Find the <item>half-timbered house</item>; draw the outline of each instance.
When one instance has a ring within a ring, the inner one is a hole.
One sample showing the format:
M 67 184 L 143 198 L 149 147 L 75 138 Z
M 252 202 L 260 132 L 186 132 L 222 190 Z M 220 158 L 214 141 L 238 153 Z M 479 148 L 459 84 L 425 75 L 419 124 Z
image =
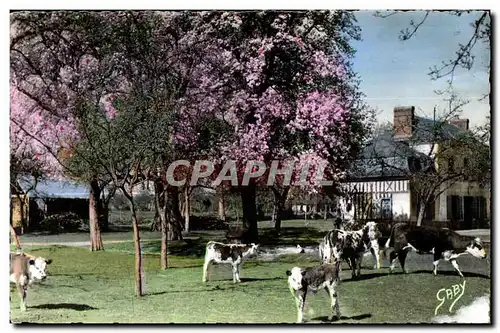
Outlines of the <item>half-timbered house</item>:
M 408 175 L 415 166 L 412 161 L 425 159 L 431 149 L 439 149 L 440 142 L 431 143 L 426 134 L 431 132 L 435 122 L 429 119 L 415 116 L 414 111 L 416 107 L 395 107 L 394 112 L 394 126 L 392 130 L 383 131 L 368 144 L 350 171 L 348 179 L 343 183 L 344 192 L 349 195 L 340 201 L 347 218 L 358 220 L 370 219 L 381 220 L 416 220 L 418 215 L 417 200 L 410 181 Z M 426 207 L 424 219 L 443 222 L 453 221 L 459 223 L 461 228 L 472 228 L 475 221 L 484 221 L 490 219 L 489 204 L 491 190 L 473 181 L 459 181 L 445 190 Z M 443 125 L 443 140 L 448 139 L 461 131 L 468 131 L 468 119 L 453 118 L 449 123 Z M 453 161 L 446 161 L 446 164 L 453 163 L 458 164 L 467 162 L 460 156 L 454 156 Z M 407 143 L 412 138 L 412 145 Z

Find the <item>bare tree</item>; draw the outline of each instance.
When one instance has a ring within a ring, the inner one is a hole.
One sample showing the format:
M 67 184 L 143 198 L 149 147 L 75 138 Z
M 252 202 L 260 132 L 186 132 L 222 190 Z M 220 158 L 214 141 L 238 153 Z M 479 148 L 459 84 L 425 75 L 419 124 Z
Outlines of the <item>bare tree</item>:
M 475 62 L 473 51 L 477 44 L 482 42 L 490 49 L 491 29 L 491 15 L 489 11 L 470 11 L 472 10 L 462 11 L 455 10 L 447 12 L 451 15 L 454 15 L 459 17 L 465 14 L 475 13 L 475 17 L 471 23 L 473 30 L 469 38 L 465 44 L 458 44 L 457 49 L 453 57 L 444 61 L 439 65 L 435 65 L 430 68 L 428 73 L 432 80 L 437 80 L 443 78 L 447 78 L 448 84 L 452 85 L 457 68 L 462 68 L 467 70 L 471 70 Z M 422 25 L 424 25 L 431 12 L 430 10 L 423 11 L 421 19 L 417 21 L 411 20 L 408 27 L 400 31 L 399 40 L 406 41 L 414 37 Z M 374 16 L 385 18 L 401 13 L 396 11 L 383 12 L 377 11 Z M 488 69 L 491 66 L 487 64 Z M 489 95 L 487 93 L 483 98 Z

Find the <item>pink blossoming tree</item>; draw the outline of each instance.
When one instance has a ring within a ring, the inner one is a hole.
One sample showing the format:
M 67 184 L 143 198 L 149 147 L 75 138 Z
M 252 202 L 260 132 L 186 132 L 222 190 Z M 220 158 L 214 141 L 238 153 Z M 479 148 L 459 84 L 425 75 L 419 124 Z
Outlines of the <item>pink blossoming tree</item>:
M 303 187 L 310 190 L 323 188 L 314 181 L 318 165 L 324 164 L 327 178 L 337 181 L 354 155 L 366 132 L 364 121 L 369 113 L 361 102 L 356 79 L 349 62 L 353 52 L 348 39 L 360 37 L 352 15 L 345 12 L 264 12 L 203 12 L 197 13 L 204 23 L 200 27 L 211 39 L 202 66 L 207 68 L 199 79 L 199 89 L 205 92 L 198 95 L 198 109 L 189 108 L 188 112 L 211 114 L 232 128 L 215 148 L 210 152 L 216 161 L 236 160 L 240 173 L 249 160 L 263 161 L 268 167 L 274 159 L 296 161 L 296 175 L 305 163 L 311 164 L 311 173 Z M 268 178 L 264 175 L 239 189 L 243 203 L 244 221 L 249 241 L 258 238 L 255 210 L 255 187 Z M 287 187 L 281 188 L 277 186 L 275 190 L 277 201 L 281 203 L 286 196 Z M 186 135 L 195 138 L 197 133 L 190 133 Z

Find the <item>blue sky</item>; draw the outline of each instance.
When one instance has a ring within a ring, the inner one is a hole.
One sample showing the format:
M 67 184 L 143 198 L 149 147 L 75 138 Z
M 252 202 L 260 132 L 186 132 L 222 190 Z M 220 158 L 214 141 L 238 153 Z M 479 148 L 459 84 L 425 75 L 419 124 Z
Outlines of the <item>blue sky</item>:
M 403 42 L 398 39 L 399 32 L 408 26 L 412 19 L 417 22 L 424 17 L 425 12 L 402 12 L 386 18 L 373 17 L 374 11 L 362 11 L 354 13 L 362 30 L 362 41 L 352 43 L 357 50 L 353 64 L 362 81 L 361 88 L 366 95 L 366 103 L 379 110 L 378 121 L 392 121 L 392 111 L 395 106 L 415 106 L 419 115 L 431 117 L 434 106 L 441 111 L 447 106 L 443 96 L 435 95 L 434 90 L 446 87 L 445 79 L 433 82 L 428 75 L 429 68 L 453 57 L 460 43 L 466 44 L 474 32 L 470 24 L 481 14 L 475 13 L 465 14 L 460 17 L 442 12 L 432 12 L 411 40 Z M 463 98 L 469 100 L 469 104 L 464 107 L 461 117 L 469 118 L 471 127 L 484 123 L 486 117 L 490 112 L 489 100 L 477 101 L 489 91 L 489 77 L 487 65 L 490 59 L 490 52 L 484 44 L 477 44 L 474 53 L 476 58 L 474 66 L 470 71 L 458 69 L 454 81 L 455 91 Z

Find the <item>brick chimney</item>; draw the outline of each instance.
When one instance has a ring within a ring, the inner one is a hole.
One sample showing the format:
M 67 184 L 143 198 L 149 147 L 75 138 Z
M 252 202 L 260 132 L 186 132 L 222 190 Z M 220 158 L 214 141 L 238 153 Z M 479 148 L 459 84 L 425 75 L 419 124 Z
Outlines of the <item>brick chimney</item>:
M 451 124 L 459 128 L 463 131 L 468 131 L 469 127 L 469 119 L 465 118 L 464 119 L 457 117 L 459 116 L 454 116 L 456 117 L 451 118 L 449 122 Z
M 393 112 L 394 122 L 393 121 L 395 139 L 407 139 L 412 136 L 413 128 L 415 118 L 414 115 L 415 107 L 413 106 L 405 107 L 395 107 Z

